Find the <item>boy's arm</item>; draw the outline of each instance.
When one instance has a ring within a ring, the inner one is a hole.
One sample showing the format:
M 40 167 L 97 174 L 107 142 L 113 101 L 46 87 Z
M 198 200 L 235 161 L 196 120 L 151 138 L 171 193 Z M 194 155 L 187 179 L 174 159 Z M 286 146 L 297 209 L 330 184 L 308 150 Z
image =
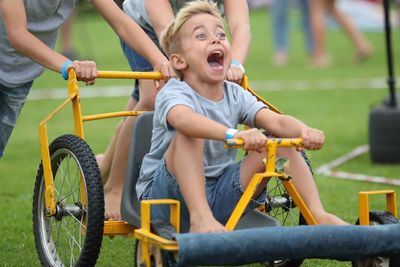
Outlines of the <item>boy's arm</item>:
M 176 105 L 170 109 L 167 115 L 167 121 L 170 126 L 186 135 L 194 138 L 198 138 L 218 140 L 225 140 L 226 135 L 227 127 L 193 111 L 192 109 L 184 105 Z
M 324 133 L 320 130 L 311 128 L 299 120 L 291 116 L 276 113 L 268 109 L 264 108 L 258 111 L 255 118 L 255 123 L 256 127 L 261 128 L 267 130 L 271 134 L 277 137 L 302 138 L 306 149 L 314 150 L 322 148 L 325 138 Z
M 249 17 L 249 12 L 248 5 L 246 0 L 224 0 L 224 8 L 225 14 L 231 35 L 232 35 L 231 45 L 232 51 L 232 60 L 236 60 L 240 63 L 244 65 L 247 57 L 251 41 L 251 35 Z M 231 81 L 237 82 L 241 82 L 243 76 L 243 72 L 238 66 L 232 65 L 227 74 L 227 79 Z
M 197 113 L 188 107 L 183 105 L 177 105 L 170 109 L 167 115 L 167 121 L 173 128 L 188 136 L 195 138 L 211 139 L 224 141 L 227 137 L 227 131 L 229 128 L 215 121 Z M 242 131 L 238 131 L 231 137 L 243 139 L 244 143 L 243 148 L 250 151 L 255 151 L 262 152 L 266 141 L 266 137 L 258 129 L 254 128 Z
M 134 21 L 117 6 L 114 1 L 104 0 L 93 0 L 92 3 L 97 8 L 104 18 L 111 26 L 118 35 L 132 48 L 148 60 L 156 71 L 161 71 L 165 79 L 177 76 L 170 65 L 168 60 L 153 42 L 135 21 Z
M 147 13 L 151 21 L 154 30 L 157 36 L 158 40 L 160 40 L 161 34 L 164 29 L 174 20 L 174 15 L 170 2 L 167 0 L 145 0 L 145 5 Z M 162 12 L 159 11 L 162 10 Z

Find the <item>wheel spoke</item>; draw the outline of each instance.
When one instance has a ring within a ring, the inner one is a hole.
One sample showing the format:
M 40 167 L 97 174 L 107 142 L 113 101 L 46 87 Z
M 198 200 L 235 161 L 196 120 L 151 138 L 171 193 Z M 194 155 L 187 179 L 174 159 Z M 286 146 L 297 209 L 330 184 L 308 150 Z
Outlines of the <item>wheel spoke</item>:
M 268 204 L 267 212 L 270 216 L 275 218 L 280 222 L 282 226 L 291 226 L 298 225 L 299 221 L 297 220 L 299 219 L 298 214 L 298 210 L 293 203 L 293 200 L 291 199 L 283 185 L 283 183 L 280 179 L 276 178 L 270 180 L 267 186 L 267 206 Z

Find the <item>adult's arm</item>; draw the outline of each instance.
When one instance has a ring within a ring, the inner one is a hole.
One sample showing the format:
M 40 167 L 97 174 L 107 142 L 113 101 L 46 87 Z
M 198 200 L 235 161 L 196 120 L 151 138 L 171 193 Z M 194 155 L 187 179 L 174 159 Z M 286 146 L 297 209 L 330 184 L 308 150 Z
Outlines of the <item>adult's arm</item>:
M 147 13 L 151 21 L 154 30 L 156 34 L 158 39 L 160 40 L 161 34 L 164 29 L 174 20 L 174 14 L 171 6 L 169 1 L 167 0 L 145 0 L 145 5 Z M 159 11 L 162 10 L 162 12 Z
M 92 3 L 98 10 L 113 29 L 129 46 L 142 55 L 149 61 L 155 70 L 160 70 L 163 74 L 165 78 L 169 78 L 175 75 L 172 68 L 169 64 L 168 60 L 136 22 L 135 22 L 117 6 L 113 0 L 93 0 Z
M 248 5 L 246 0 L 225 0 L 224 5 L 225 15 L 232 38 L 231 43 L 232 55 L 232 59 L 235 60 L 244 65 L 246 61 L 251 41 L 251 34 L 250 27 L 249 10 Z M 231 65 L 230 69 L 228 71 L 227 75 L 227 79 L 236 82 L 240 83 L 243 77 L 243 73 L 241 68 L 235 65 Z
M 4 22 L 10 44 L 21 54 L 49 69 L 57 72 L 61 72 L 61 68 L 64 62 L 65 62 L 69 59 L 56 52 L 27 30 L 27 19 L 23 0 L 0 0 L 0 12 Z M 92 83 L 97 73 L 95 63 L 91 61 L 75 61 L 72 65 L 77 73 L 78 79 L 85 81 L 90 84 Z
M 60 72 L 62 64 L 68 59 L 50 48 L 39 39 L 29 32 L 27 28 L 27 19 L 23 0 L 0 0 L 0 9 L 7 33 L 9 42 L 18 52 L 27 57 L 51 70 Z

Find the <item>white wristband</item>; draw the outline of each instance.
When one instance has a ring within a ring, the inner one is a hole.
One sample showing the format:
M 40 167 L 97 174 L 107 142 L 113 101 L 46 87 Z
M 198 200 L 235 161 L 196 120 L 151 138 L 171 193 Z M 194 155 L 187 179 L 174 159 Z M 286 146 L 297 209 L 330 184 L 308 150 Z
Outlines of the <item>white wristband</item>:
M 236 129 L 231 128 L 227 130 L 226 133 L 226 140 L 233 139 L 234 135 L 239 131 Z

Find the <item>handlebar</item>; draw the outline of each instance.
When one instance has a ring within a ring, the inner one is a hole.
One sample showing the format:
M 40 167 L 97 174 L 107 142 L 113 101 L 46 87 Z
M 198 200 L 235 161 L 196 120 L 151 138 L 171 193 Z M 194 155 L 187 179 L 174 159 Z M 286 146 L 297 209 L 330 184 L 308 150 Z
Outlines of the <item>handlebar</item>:
M 163 79 L 161 72 L 143 72 L 123 71 L 98 71 L 97 74 L 97 78 L 101 78 L 122 79 L 146 79 L 159 80 Z
M 265 145 L 267 147 L 273 145 L 279 147 L 302 147 L 304 146 L 303 141 L 301 138 L 270 138 L 272 139 L 268 139 Z M 230 139 L 225 141 L 226 147 L 229 148 L 243 148 L 245 142 L 241 139 Z

